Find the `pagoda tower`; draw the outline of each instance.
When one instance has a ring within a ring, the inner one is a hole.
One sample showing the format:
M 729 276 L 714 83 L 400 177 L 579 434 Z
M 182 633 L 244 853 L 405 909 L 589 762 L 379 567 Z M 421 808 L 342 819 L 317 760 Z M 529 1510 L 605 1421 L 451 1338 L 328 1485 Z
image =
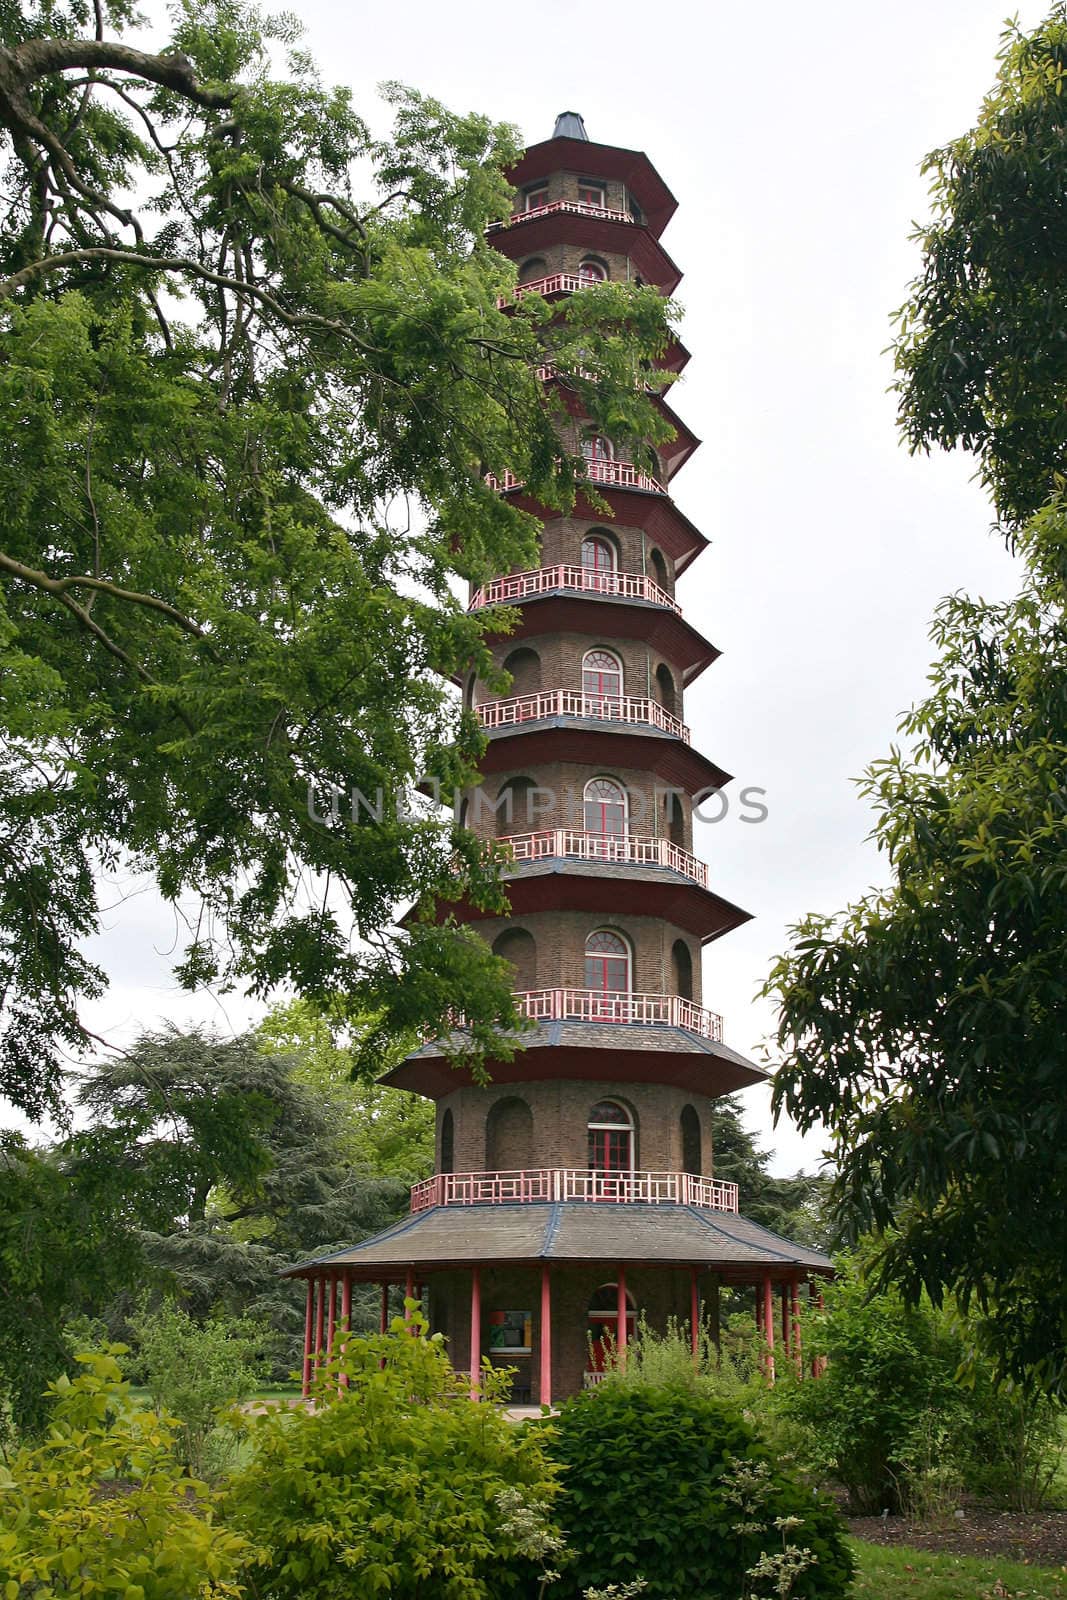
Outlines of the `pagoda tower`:
M 511 676 L 510 693 L 500 699 L 474 677 L 462 687 L 488 735 L 480 786 L 463 798 L 460 820 L 483 839 L 507 841 L 508 916 L 464 913 L 512 969 L 520 1009 L 536 1024 L 513 1060 L 490 1065 L 491 1084 L 480 1086 L 452 1066 L 439 1041 L 416 1051 L 383 1080 L 436 1101 L 436 1173 L 413 1189 L 409 1218 L 345 1251 L 289 1269 L 308 1283 L 304 1374 L 349 1310 L 352 1282 L 381 1283 L 384 1320 L 392 1284 L 420 1296 L 456 1367 L 470 1369 L 475 1394 L 482 1358 L 514 1368 L 514 1402 L 549 1403 L 599 1379 L 605 1344 L 623 1355 L 640 1313 L 651 1326 L 717 1324 L 719 1285 L 752 1284 L 771 1371 L 776 1338 L 798 1360 L 797 1295 L 832 1270 L 827 1257 L 774 1235 L 739 1214 L 736 1186 L 715 1178 L 711 1109 L 714 1099 L 765 1078 L 763 1072 L 723 1042 L 722 1019 L 704 1004 L 701 949 L 749 918 L 717 893 L 692 850 L 694 807 L 730 777 L 693 746 L 684 718 L 683 692 L 719 655 L 678 604 L 675 585 L 708 542 L 675 505 L 670 485 L 699 442 L 663 399 L 657 401 L 675 431 L 670 443 L 628 460 L 589 430 L 570 396 L 567 441 L 609 512 L 580 497 L 569 515 L 548 514 L 509 479 L 499 488 L 543 521 L 540 567 L 499 577 L 471 594 L 471 610 L 505 604 L 519 610 L 519 626 L 493 644 L 494 662 Z M 644 153 L 590 142 L 580 115 L 560 115 L 552 138 L 528 149 L 511 174 L 516 193 L 513 216 L 493 230 L 493 244 L 519 268 L 516 295 L 538 293 L 552 302 L 600 281 L 642 282 L 670 295 L 682 276 L 659 241 L 677 203 Z M 680 372 L 689 354 L 675 342 L 663 364 Z

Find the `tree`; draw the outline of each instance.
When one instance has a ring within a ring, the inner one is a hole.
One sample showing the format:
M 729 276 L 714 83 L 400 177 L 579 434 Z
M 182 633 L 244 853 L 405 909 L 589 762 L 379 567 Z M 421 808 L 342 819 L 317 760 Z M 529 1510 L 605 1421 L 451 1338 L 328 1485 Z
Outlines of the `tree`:
M 1061 1395 L 1067 1387 L 1067 1247 L 1061 1222 L 1067 1199 L 1067 1067 L 1061 1026 L 1067 985 L 1067 613 L 1067 506 L 1057 500 L 1018 535 L 1027 575 L 1018 598 L 997 606 L 955 595 L 940 604 L 934 634 L 939 650 L 928 696 L 902 724 L 916 754 L 896 752 L 870 769 L 865 786 L 876 807 L 875 836 L 888 857 L 893 882 L 834 919 L 811 916 L 794 931 L 793 949 L 776 964 L 765 991 L 779 1002 L 782 1059 L 773 1094 L 804 1129 L 825 1122 L 836 1142 L 835 1199 L 851 1235 L 896 1227 L 883 1243 L 875 1278 L 899 1286 L 914 1305 L 925 1288 L 936 1305 L 949 1293 L 987 1313 L 981 1332 L 1007 1372 Z
M 432 1027 L 460 1007 L 470 1020 L 472 1055 L 517 1021 L 506 970 L 471 931 L 416 914 L 403 931 L 391 927 L 395 904 L 461 892 L 488 905 L 501 903 L 494 870 L 472 837 L 404 798 L 425 776 L 449 794 L 471 780 L 482 737 L 442 680 L 473 668 L 489 672 L 485 615 L 467 616 L 452 586 L 534 560 L 536 520 L 496 493 L 486 475 L 513 471 L 545 506 L 568 508 L 585 470 L 558 431 L 569 393 L 597 428 L 623 443 L 670 433 L 648 388 L 669 335 L 671 308 L 651 287 L 597 285 L 553 308 L 533 294 L 509 302 L 515 271 L 483 237 L 511 203 L 502 171 L 519 153 L 513 131 L 392 86 L 393 137 L 374 139 L 344 91 L 322 88 L 287 19 L 268 20 L 241 0 L 185 0 L 163 50 L 146 52 L 122 41 L 130 0 L 13 5 L 0 5 L 0 123 L 8 157 L 0 289 L 0 1089 L 32 1115 L 57 1106 L 60 1050 L 86 1046 L 78 1002 L 105 982 L 82 949 L 98 922 L 97 873 L 122 863 L 150 875 L 190 928 L 177 971 L 186 985 L 242 983 L 263 994 L 279 984 L 374 1020 L 360 1036 L 371 1063 L 397 1028 Z M 290 46 L 287 79 L 271 77 L 268 51 Z
M 827 1250 L 833 1242 L 828 1218 L 823 1214 L 830 1179 L 801 1172 L 790 1178 L 775 1177 L 768 1173 L 770 1154 L 760 1149 L 752 1132 L 744 1126 L 738 1097 L 731 1096 L 715 1101 L 711 1107 L 715 1177 L 738 1184 L 740 1212 L 761 1225 L 793 1240 Z
M 359 1024 L 349 1033 L 349 1043 L 327 1017 L 302 1000 L 272 1010 L 256 1030 L 260 1047 L 281 1052 L 294 1062 L 294 1081 L 311 1086 L 327 1105 L 335 1136 L 342 1142 L 353 1164 L 381 1177 L 392 1177 L 409 1184 L 432 1173 L 434 1158 L 435 1108 L 433 1102 L 413 1093 L 366 1081 L 358 1077 L 358 1049 L 353 1049 L 353 1037 L 358 1040 Z M 418 1040 L 411 1036 L 394 1039 L 387 1065 L 396 1065 Z
M 1063 136 L 1063 93 L 1067 75 L 1067 7 L 1059 0 L 1041 26 L 1027 35 L 1013 22 L 1004 33 L 996 84 L 983 103 L 974 129 L 927 157 L 923 170 L 931 174 L 935 219 L 920 232 L 924 266 L 900 315 L 896 349 L 903 430 L 913 449 L 961 445 L 979 454 L 982 476 L 1007 527 L 1015 530 L 1042 505 L 1067 472 L 1067 351 L 1062 334 L 1067 321 L 1067 149 Z
M 99 1066 L 80 1089 L 79 1101 L 92 1118 L 90 1128 L 66 1141 L 62 1157 L 75 1183 L 87 1169 L 120 1172 L 134 1230 L 148 1268 L 179 1294 L 182 1303 L 201 1319 L 217 1308 L 266 1320 L 292 1344 L 302 1329 L 303 1304 L 296 1285 L 278 1282 L 278 1270 L 300 1257 L 347 1245 L 393 1220 L 407 1196 L 401 1183 L 353 1166 L 343 1133 L 337 1130 L 329 1102 L 295 1078 L 295 1058 L 265 1052 L 251 1036 L 223 1042 L 198 1029 L 185 1034 L 173 1027 L 142 1037 L 128 1055 Z

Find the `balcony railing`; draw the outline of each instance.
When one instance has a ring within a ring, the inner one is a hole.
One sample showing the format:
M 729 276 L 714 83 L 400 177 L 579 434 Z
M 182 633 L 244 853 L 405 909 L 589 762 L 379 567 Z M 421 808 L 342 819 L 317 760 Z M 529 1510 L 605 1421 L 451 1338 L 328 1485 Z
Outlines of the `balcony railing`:
M 492 233 L 551 214 L 575 214 L 596 219 L 633 224 L 636 220 L 630 212 L 597 205 L 592 203 L 564 200 L 544 204 L 514 213 L 507 219 L 489 224 L 486 233 Z
M 709 876 L 707 865 L 669 840 L 650 836 L 597 834 L 575 829 L 556 829 L 509 836 L 495 841 L 502 849 L 506 849 L 516 863 L 550 858 L 571 857 L 583 860 L 641 866 L 659 866 L 685 875 L 706 890 Z
M 550 690 L 531 695 L 512 697 L 487 702 L 474 709 L 483 727 L 490 730 L 511 727 L 528 722 L 567 717 L 636 725 L 648 725 L 690 744 L 691 736 L 688 727 L 654 700 L 629 696 L 607 696 L 586 694 L 580 691 Z
M 678 1027 L 715 1042 L 722 1043 L 722 1017 L 691 1001 L 675 995 L 618 993 L 596 990 L 558 988 L 516 992 L 515 999 L 520 1013 L 536 1021 L 573 1021 L 627 1025 Z
M 575 565 L 558 565 L 551 567 L 531 570 L 498 578 L 478 589 L 470 602 L 469 609 L 473 611 L 489 605 L 507 604 L 561 589 L 567 589 L 611 597 L 641 600 L 667 609 L 681 616 L 681 608 L 670 595 L 646 576 L 615 571 L 598 571 Z
M 551 274 L 516 285 L 508 294 L 498 297 L 497 304 L 498 309 L 504 309 L 509 305 L 529 294 L 537 294 L 545 296 L 562 293 L 573 293 L 592 286 L 597 286 L 605 280 L 598 278 L 586 277 L 573 273 L 560 272 Z
M 424 1180 L 411 1188 L 411 1211 L 416 1213 L 434 1206 L 485 1204 L 546 1203 L 566 1201 L 612 1203 L 683 1204 L 737 1214 L 738 1210 L 738 1185 L 688 1173 L 644 1171 L 611 1172 L 583 1169 L 555 1168 L 492 1172 L 443 1173 Z
M 645 492 L 667 495 L 669 490 L 658 479 L 641 471 L 631 463 L 611 460 L 595 460 L 585 462 L 585 475 L 588 481 L 626 488 L 634 488 Z M 486 473 L 485 480 L 489 487 L 501 493 L 523 488 L 525 482 L 510 471 L 505 471 L 502 479 Z

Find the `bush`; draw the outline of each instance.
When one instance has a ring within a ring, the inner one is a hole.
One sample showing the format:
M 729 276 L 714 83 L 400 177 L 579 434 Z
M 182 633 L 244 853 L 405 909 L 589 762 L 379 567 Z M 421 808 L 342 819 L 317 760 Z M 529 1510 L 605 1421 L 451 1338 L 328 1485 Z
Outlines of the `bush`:
M 228 1407 L 247 1399 L 255 1390 L 264 1371 L 263 1346 L 271 1334 L 249 1319 L 218 1316 L 201 1326 L 173 1302 L 165 1302 L 153 1311 L 144 1310 L 130 1322 L 138 1343 L 139 1363 L 154 1408 L 175 1418 L 179 1424 L 177 1445 L 181 1461 L 195 1476 L 216 1476 L 231 1463 L 240 1440 L 233 1428 L 220 1427 L 220 1414 Z
M 804 1314 L 805 1353 L 829 1358 L 821 1380 L 797 1382 L 784 1362 L 780 1381 L 768 1399 L 774 1412 L 793 1426 L 792 1439 L 811 1471 L 836 1478 L 848 1492 L 851 1508 L 862 1515 L 888 1508 L 927 1517 L 950 1513 L 964 1490 L 991 1494 L 1022 1509 L 1036 1509 L 1047 1492 L 1058 1464 L 1061 1409 L 1057 1404 L 997 1386 L 989 1366 L 977 1351 L 976 1327 L 926 1301 L 911 1309 L 894 1293 L 872 1294 L 858 1259 L 844 1259 L 837 1280 L 826 1287 L 825 1309 Z
M 635 1336 L 628 1343 L 625 1365 L 620 1367 L 612 1351 L 604 1381 L 629 1386 L 675 1384 L 693 1388 L 747 1405 L 758 1403 L 765 1388 L 764 1381 L 748 1350 L 740 1345 L 732 1352 L 722 1350 L 708 1326 L 701 1326 L 695 1360 L 688 1325 L 670 1317 L 664 1332 L 651 1328 L 641 1315 L 638 1319 Z
M 206 1486 L 185 1476 L 174 1452 L 174 1424 L 132 1403 L 115 1357 L 123 1346 L 76 1358 L 84 1370 L 72 1380 L 64 1376 L 50 1386 L 51 1424 L 44 1444 L 20 1449 L 7 1469 L 0 1467 L 0 1592 L 10 1598 L 37 1595 L 69 1600 L 112 1594 L 130 1600 L 224 1600 L 244 1594 L 236 1579 L 250 1551 L 246 1540 L 214 1523 L 212 1500 Z
M 549 1550 L 547 1512 L 557 1491 L 543 1436 L 517 1430 L 493 1404 L 471 1404 L 468 1378 L 451 1370 L 439 1337 L 427 1338 L 425 1324 L 418 1316 L 411 1324 L 395 1321 L 391 1334 L 340 1341 L 315 1382 L 310 1408 L 272 1408 L 246 1422 L 254 1444 L 251 1462 L 233 1478 L 226 1506 L 231 1522 L 265 1551 L 256 1590 L 274 1600 L 348 1600 L 379 1595 L 401 1600 L 494 1600 L 514 1590 L 537 1592 L 542 1559 L 531 1546 L 531 1524 L 537 1531 L 538 1549 Z M 500 1398 L 502 1379 L 486 1369 L 482 1384 L 489 1398 Z
M 741 1600 L 742 1596 L 794 1596 L 809 1600 L 834 1600 L 846 1594 L 854 1566 L 834 1507 L 771 1462 L 767 1450 L 737 1405 L 689 1383 L 608 1382 L 565 1403 L 551 1425 L 549 1451 L 562 1472 L 562 1492 L 556 1509 L 575 1557 L 552 1594 L 572 1600 L 586 1588 L 645 1578 L 647 1600 Z

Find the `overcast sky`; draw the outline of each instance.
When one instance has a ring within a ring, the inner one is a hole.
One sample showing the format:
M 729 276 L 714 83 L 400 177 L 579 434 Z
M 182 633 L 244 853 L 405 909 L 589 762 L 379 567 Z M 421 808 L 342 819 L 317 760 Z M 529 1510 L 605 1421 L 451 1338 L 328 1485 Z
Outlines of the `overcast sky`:
M 336 0 L 291 0 L 328 79 L 349 83 L 372 123 L 376 83 L 396 77 L 453 105 L 517 123 L 530 143 L 549 137 L 559 110 L 581 111 L 592 140 L 645 150 L 681 203 L 663 242 L 686 274 L 678 294 L 686 312 L 682 336 L 694 357 L 671 401 L 705 443 L 673 486 L 679 506 L 713 541 L 679 588 L 685 614 L 725 652 L 687 697 L 694 742 L 739 779 L 767 790 L 768 821 L 757 827 L 729 819 L 703 829 L 696 846 L 712 863 L 714 888 L 756 913 L 754 922 L 710 948 L 705 965 L 705 1002 L 725 1015 L 727 1041 L 755 1054 L 774 1020 L 754 997 L 793 920 L 810 911 L 834 911 L 885 877 L 853 779 L 891 743 L 899 714 L 921 693 L 931 653 L 926 630 L 938 598 L 956 587 L 999 598 L 1016 583 L 968 457 L 911 458 L 898 442 L 890 384 L 890 319 L 919 263 L 911 225 L 928 212 L 922 155 L 968 128 L 992 80 L 1005 0 L 898 0 L 893 7 L 766 0 L 759 8 L 720 3 L 566 5 L 550 0 L 514 9 L 475 0 L 379 7 L 337 5 Z M 94 947 L 114 977 L 110 997 L 90 1010 L 93 1027 L 120 1036 L 163 1017 L 212 1016 L 221 1028 L 239 1027 L 251 1013 L 241 1002 L 191 1001 L 168 983 L 173 921 L 145 894 L 112 916 L 113 930 Z M 753 1089 L 745 1100 L 780 1172 L 813 1165 L 821 1142 L 770 1125 L 765 1092 Z M 1022 25 L 1036 25 L 1045 7 L 1023 5 Z

